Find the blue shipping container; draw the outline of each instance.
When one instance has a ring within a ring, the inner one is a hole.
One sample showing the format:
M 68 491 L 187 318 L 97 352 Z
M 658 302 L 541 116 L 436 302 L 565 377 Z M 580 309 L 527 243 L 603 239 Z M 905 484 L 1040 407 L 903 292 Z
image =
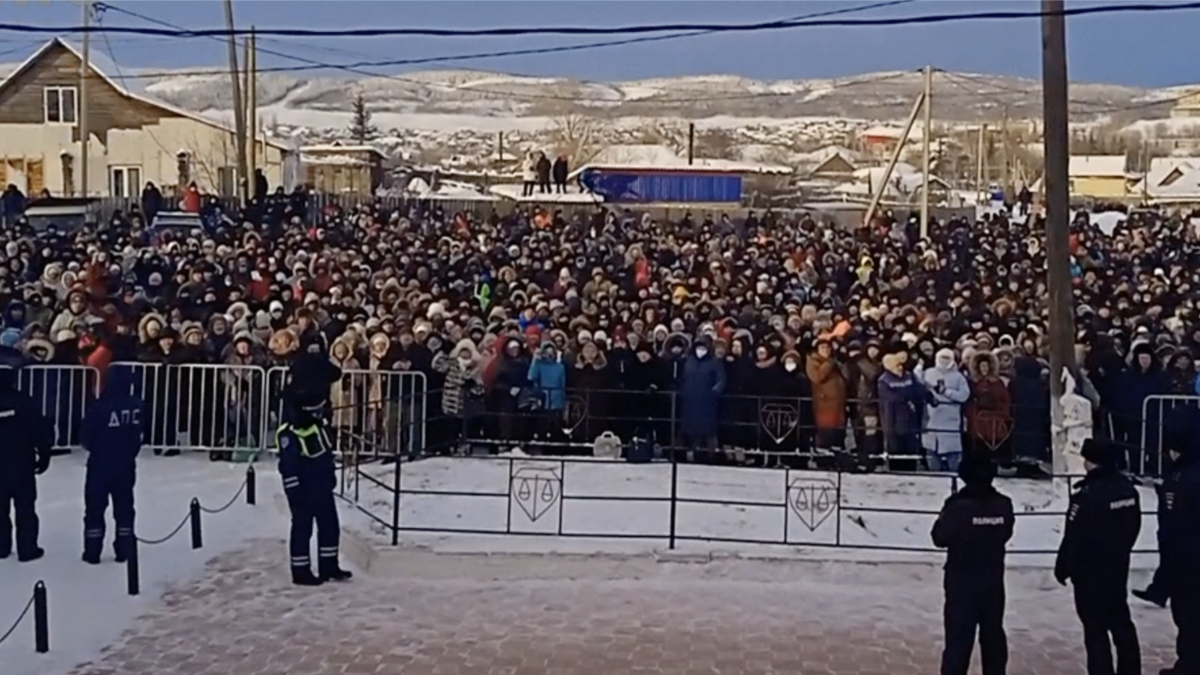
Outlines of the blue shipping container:
M 724 173 L 674 172 L 669 170 L 653 171 L 611 171 L 603 169 L 589 169 L 580 173 L 579 180 L 585 189 L 602 197 L 608 203 L 632 203 L 639 204 L 662 203 L 725 203 L 740 202 L 742 194 L 742 175 Z

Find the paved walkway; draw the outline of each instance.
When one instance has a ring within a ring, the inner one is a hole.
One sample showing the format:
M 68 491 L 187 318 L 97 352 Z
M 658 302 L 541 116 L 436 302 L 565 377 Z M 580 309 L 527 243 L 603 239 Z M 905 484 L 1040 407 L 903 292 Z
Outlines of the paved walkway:
M 286 584 L 282 543 L 262 542 L 212 561 L 204 578 L 168 591 L 156 609 L 96 661 L 76 668 L 75 675 L 351 675 L 384 674 L 423 675 L 826 675 L 929 675 L 936 673 L 941 643 L 940 573 L 925 566 L 885 566 L 728 561 L 697 564 L 526 556 L 441 556 L 419 552 L 395 553 L 404 576 L 373 574 L 346 584 L 304 591 Z M 1080 634 L 1068 591 L 1045 583 L 1045 571 L 1010 574 L 1008 620 L 1013 675 L 1070 675 L 1083 672 Z M 1135 607 L 1148 674 L 1167 664 L 1174 636 L 1167 611 Z

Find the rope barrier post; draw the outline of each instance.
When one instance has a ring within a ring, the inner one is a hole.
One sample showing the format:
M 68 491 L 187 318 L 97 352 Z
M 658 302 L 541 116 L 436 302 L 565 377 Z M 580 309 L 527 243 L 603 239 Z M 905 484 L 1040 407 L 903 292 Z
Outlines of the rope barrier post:
M 199 500 L 194 497 L 190 504 L 189 511 L 189 519 L 191 527 L 191 546 L 193 550 L 201 549 L 203 545 L 201 522 L 201 509 Z
M 252 464 L 247 467 L 246 482 L 246 504 L 252 506 L 256 504 L 256 473 Z
M 128 557 L 126 561 L 126 570 L 127 594 L 131 596 L 138 596 L 140 593 L 140 578 L 139 545 L 138 541 L 135 536 L 129 543 Z
M 44 654 L 49 652 L 48 600 L 46 587 L 44 581 L 38 581 L 34 588 L 34 627 L 35 649 L 37 653 Z

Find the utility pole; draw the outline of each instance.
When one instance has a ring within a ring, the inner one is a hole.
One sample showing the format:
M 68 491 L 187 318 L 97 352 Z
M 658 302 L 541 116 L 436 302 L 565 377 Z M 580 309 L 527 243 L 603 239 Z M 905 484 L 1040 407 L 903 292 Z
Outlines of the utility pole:
M 241 87 L 239 75 L 237 47 L 232 0 L 224 0 L 224 10 L 226 26 L 229 33 L 227 42 L 228 46 L 228 56 L 232 87 L 232 104 L 235 126 L 237 166 L 238 179 L 235 185 L 241 199 L 244 203 L 248 198 L 249 177 L 247 173 L 246 154 L 246 122 L 241 93 Z
M 689 123 L 688 130 L 687 159 L 687 163 L 690 167 L 694 163 L 695 127 L 695 123 Z
M 906 145 L 918 115 L 922 108 L 924 101 L 924 94 L 917 97 L 898 142 L 893 151 L 879 185 L 875 186 L 867 185 L 872 191 L 872 198 L 864 215 L 863 227 L 869 227 L 873 216 L 880 203 L 889 183 L 891 175 Z M 867 177 L 870 181 L 870 173 Z
M 81 146 L 80 160 L 80 180 L 81 196 L 85 198 L 89 197 L 90 183 L 90 154 L 89 141 L 90 131 L 88 121 L 89 117 L 88 108 L 88 83 L 90 67 L 90 23 L 92 8 L 92 0 L 85 0 L 82 4 L 82 25 L 84 29 L 82 40 L 82 51 L 79 75 L 78 93 L 79 97 L 78 106 L 79 119 L 77 121 Z
M 984 158 L 985 150 L 985 136 L 987 132 L 987 123 L 981 123 L 978 130 L 977 149 L 977 162 L 975 187 L 977 204 L 982 204 L 986 202 L 983 195 L 986 188 L 985 183 L 985 162 Z
M 245 45 L 245 71 L 247 104 L 246 109 L 246 124 L 249 149 L 247 155 L 247 191 L 252 198 L 255 194 L 255 183 L 258 155 L 257 77 L 256 36 L 252 25 L 250 34 L 247 38 Z
M 1008 106 L 1002 107 L 1002 123 L 1001 128 L 1002 132 L 1001 147 L 1000 146 L 1002 172 L 1000 185 L 1003 192 L 1004 199 L 1006 203 L 1011 203 L 1010 180 L 1009 153 L 1009 119 Z
M 931 66 L 924 66 L 924 82 L 923 139 L 922 144 L 924 165 L 923 170 L 921 206 L 920 235 L 922 239 L 928 237 L 929 223 L 930 216 L 929 211 L 930 173 L 932 164 L 931 147 L 932 123 L 932 90 L 933 70 Z
M 1091 426 L 1091 418 L 1066 420 L 1061 400 L 1065 392 L 1064 379 L 1068 372 L 1075 374 L 1073 302 L 1069 264 L 1069 175 L 1068 85 L 1064 7 L 1064 0 L 1042 0 L 1043 98 L 1045 165 L 1047 280 L 1049 295 L 1050 379 L 1052 420 L 1054 432 L 1052 449 L 1053 469 L 1056 474 L 1079 471 L 1083 469 L 1078 447 L 1068 440 L 1065 423 Z

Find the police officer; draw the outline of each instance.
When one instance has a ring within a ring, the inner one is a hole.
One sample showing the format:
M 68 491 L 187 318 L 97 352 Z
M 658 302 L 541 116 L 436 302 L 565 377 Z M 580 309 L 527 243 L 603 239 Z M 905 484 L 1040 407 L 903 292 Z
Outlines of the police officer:
M 111 500 L 116 530 L 114 549 L 117 562 L 124 562 L 128 557 L 134 535 L 134 487 L 136 475 L 136 459 L 141 447 L 143 435 L 143 402 L 132 393 L 133 374 L 131 366 L 114 364 L 107 369 L 102 392 L 83 420 L 80 439 L 88 454 L 84 491 L 84 544 L 83 561 L 89 564 L 99 564 L 105 535 L 105 513 Z
M 934 546 L 947 549 L 944 583 L 945 593 L 944 619 L 945 639 L 940 675 L 967 675 L 978 628 L 983 675 L 1001 675 L 1005 672 L 1008 656 L 1006 635 L 1003 625 L 1006 598 L 1005 589 L 1005 546 L 1013 534 L 1014 514 L 1011 500 L 991 486 L 996 470 L 987 457 L 972 453 L 963 459 L 958 472 L 965 486 L 946 500 L 931 533 Z
M 39 521 L 36 511 L 36 476 L 45 473 L 49 467 L 54 436 L 53 427 L 30 398 L 16 389 L 18 373 L 13 367 L 0 367 L 0 559 L 7 558 L 13 551 L 13 523 L 10 517 L 10 507 L 15 513 L 17 559 L 22 562 L 37 560 L 45 554 L 38 545 Z
M 1083 626 L 1088 675 L 1137 675 L 1141 673 L 1140 648 L 1136 628 L 1131 618 L 1128 603 L 1128 580 L 1131 554 L 1141 528 L 1141 515 L 1139 494 L 1131 481 L 1119 472 L 1120 453 L 1110 444 L 1091 439 L 1084 443 L 1081 453 L 1088 472 L 1076 485 L 1070 500 L 1064 534 L 1055 564 L 1055 578 L 1065 586 L 1069 580 L 1073 585 L 1076 609 Z M 1112 649 L 1116 648 L 1116 668 L 1114 672 Z
M 1168 593 L 1173 618 L 1177 628 L 1177 661 L 1173 667 L 1162 671 L 1162 675 L 1200 675 L 1200 460 L 1200 455 L 1194 443 L 1180 443 L 1169 451 L 1173 465 L 1162 490 L 1166 506 L 1160 534 L 1160 567 Z
M 340 380 L 341 372 L 322 355 L 318 346 L 311 345 L 293 359 L 291 366 L 291 380 L 283 392 L 284 416 L 276 438 L 279 455 L 279 468 L 291 516 L 290 544 L 290 565 L 294 585 L 315 586 L 327 581 L 342 581 L 351 578 L 351 573 L 340 568 L 338 561 L 340 527 L 333 491 L 337 483 L 332 446 L 323 419 L 331 385 Z M 317 530 L 318 573 L 314 576 L 311 565 L 310 546 L 314 522 Z

